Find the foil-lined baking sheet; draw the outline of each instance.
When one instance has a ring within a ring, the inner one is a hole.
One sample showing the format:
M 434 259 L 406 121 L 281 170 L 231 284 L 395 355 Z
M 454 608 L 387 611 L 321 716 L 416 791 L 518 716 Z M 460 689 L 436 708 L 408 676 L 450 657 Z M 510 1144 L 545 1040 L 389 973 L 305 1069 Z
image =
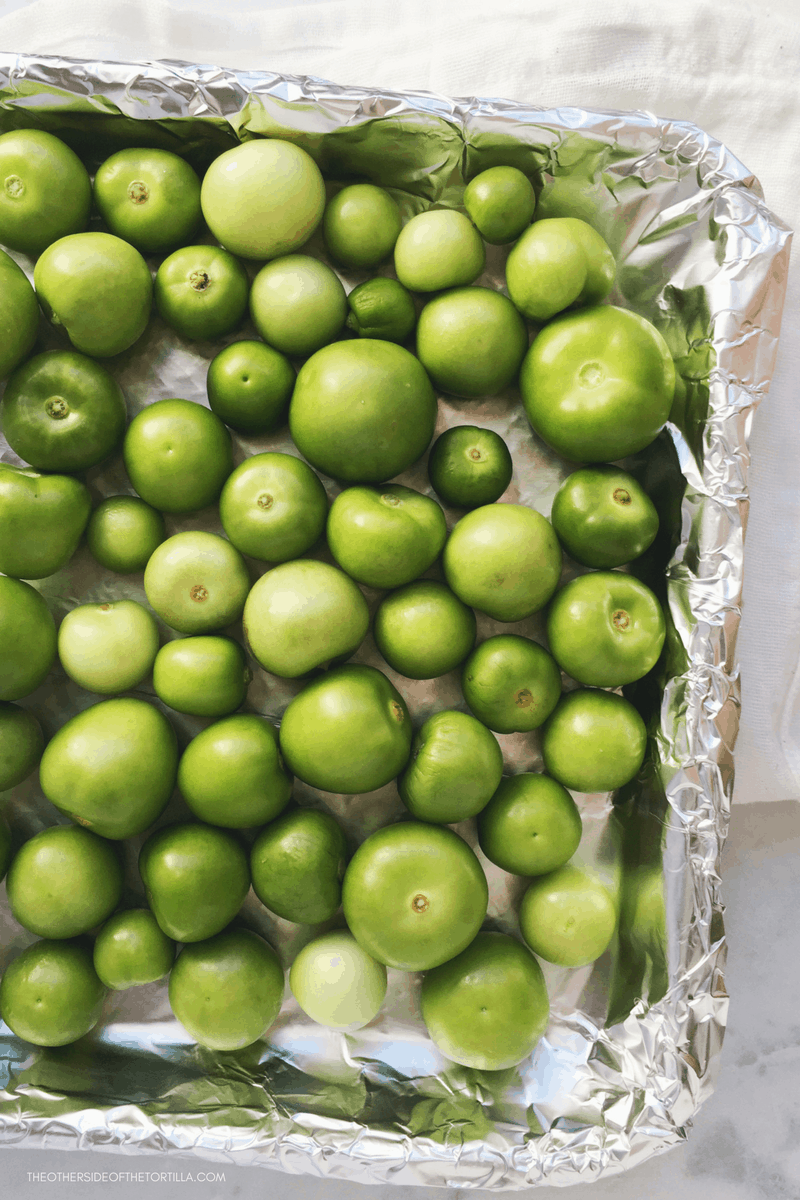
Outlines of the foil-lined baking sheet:
M 432 205 L 459 207 L 466 179 L 494 164 L 518 165 L 535 182 L 539 216 L 576 215 L 593 223 L 616 252 L 619 279 L 610 300 L 652 319 L 668 341 L 680 378 L 670 423 L 649 449 L 624 464 L 642 480 L 659 510 L 662 528 L 652 549 L 631 568 L 657 590 L 669 613 L 666 649 L 652 675 L 625 690 L 649 724 L 649 750 L 640 776 L 615 796 L 575 794 L 585 824 L 579 857 L 614 890 L 621 916 L 610 950 L 593 966 L 571 971 L 544 964 L 552 1008 L 551 1025 L 529 1061 L 501 1073 L 475 1071 L 447 1062 L 428 1039 L 418 1011 L 419 975 L 390 970 L 386 1004 L 376 1020 L 356 1034 L 335 1033 L 308 1021 L 289 993 L 268 1038 L 241 1052 L 217 1053 L 195 1046 L 171 1015 L 163 982 L 109 995 L 99 1027 L 74 1046 L 35 1050 L 0 1025 L 0 1144 L 181 1154 L 222 1162 L 262 1165 L 356 1181 L 510 1189 L 539 1184 L 567 1185 L 620 1171 L 684 1139 L 697 1109 L 713 1088 L 727 1012 L 719 857 L 728 819 L 740 694 L 735 654 L 747 504 L 748 437 L 755 409 L 770 384 L 780 324 L 791 232 L 765 207 L 758 183 L 727 149 L 690 123 L 657 119 L 648 113 L 613 113 L 342 87 L 314 78 L 240 72 L 175 62 L 103 63 L 0 54 L 0 132 L 23 125 L 51 130 L 72 145 L 92 169 L 122 146 L 150 145 L 176 150 L 200 170 L 239 139 L 273 135 L 294 140 L 315 156 L 331 190 L 364 179 L 389 188 L 407 217 Z M 499 432 L 513 453 L 514 477 L 502 501 L 525 503 L 548 516 L 554 493 L 571 468 L 532 434 L 514 388 L 497 397 L 470 401 L 441 395 L 437 433 L 454 424 L 480 423 Z M 108 364 L 124 389 L 131 416 L 153 401 L 174 395 L 206 404 L 205 371 L 221 344 L 185 343 L 154 316 L 140 343 Z M 106 574 L 82 547 L 64 571 L 38 584 L 57 620 L 77 604 L 129 597 L 146 604 L 141 577 Z M 354 848 L 370 831 L 405 815 L 394 784 L 366 796 L 334 796 L 297 784 L 296 799 L 335 814 Z M 417 727 L 432 711 L 464 706 L 457 671 L 432 683 L 408 681 L 387 668 L 369 636 L 354 658 L 380 667 L 405 696 Z M 68 717 L 98 701 L 55 668 L 43 688 L 25 700 L 50 737 Z M 490 884 L 488 927 L 519 933 L 514 907 L 528 881 L 505 874 L 480 855 L 473 820 L 454 827 L 478 853 Z M 250 892 L 241 918 L 275 945 L 285 967 L 320 928 L 293 925 L 270 914 Z M 44 799 L 35 776 L 0 800 L 19 839 L 63 818 Z M 272 677 L 251 661 L 254 672 L 246 706 L 277 720 L 302 684 Z M 542 768 L 538 734 L 500 736 L 508 773 Z M 33 938 L 15 923 L 0 887 L 0 971 Z M 95 498 L 132 491 L 119 456 L 87 476 Z M 543 616 L 509 625 L 478 616 L 479 639 L 507 630 L 544 640 Z M 234 437 L 236 461 L 265 448 L 297 452 L 285 431 L 260 441 Z M 168 533 L 198 527 L 222 533 L 216 508 L 167 520 Z M 481 284 L 502 289 L 507 249 L 490 248 Z M 135 864 L 142 838 L 125 843 L 129 900 L 144 898 Z M 208 723 L 169 712 L 182 744 Z M 424 458 L 398 480 L 430 494 Z M 176 794 L 160 824 L 189 814 Z M 64 345 L 42 320 L 40 349 Z M 303 250 L 327 261 L 319 232 Z M 0 460 L 19 461 L 1 440 Z M 348 291 L 366 276 L 342 276 Z M 247 324 L 227 341 L 255 335 Z M 364 589 L 373 612 L 381 593 Z M 310 556 L 331 560 L 323 543 Z M 268 568 L 250 559 L 253 578 Z M 138 693 L 159 703 L 146 683 Z M 564 579 L 580 570 L 566 560 Z M 32 261 L 13 255 L 30 274 Z M 331 498 L 339 486 L 323 478 Z

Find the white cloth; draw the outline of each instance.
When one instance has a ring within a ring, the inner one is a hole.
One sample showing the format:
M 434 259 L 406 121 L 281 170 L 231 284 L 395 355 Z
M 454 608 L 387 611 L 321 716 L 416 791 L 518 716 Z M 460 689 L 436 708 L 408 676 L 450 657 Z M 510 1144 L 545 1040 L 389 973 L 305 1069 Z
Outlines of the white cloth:
M 422 88 L 453 96 L 496 96 L 548 106 L 571 104 L 604 109 L 646 109 L 662 116 L 690 120 L 724 142 L 761 181 L 769 206 L 794 229 L 800 228 L 800 0 L 782 0 L 779 4 L 708 0 L 551 0 L 323 0 L 319 3 L 242 0 L 221 11 L 216 0 L 85 0 L 70 6 L 62 0 L 0 0 L 0 48 L 9 51 L 38 52 L 92 59 L 178 59 L 241 68 L 320 76 L 339 82 L 405 90 Z M 800 369 L 800 251 L 790 272 L 781 344 L 772 389 L 756 418 L 752 440 L 751 511 L 747 537 L 743 618 L 739 643 L 743 696 L 735 794 L 738 801 L 800 798 L 800 421 L 797 410 Z

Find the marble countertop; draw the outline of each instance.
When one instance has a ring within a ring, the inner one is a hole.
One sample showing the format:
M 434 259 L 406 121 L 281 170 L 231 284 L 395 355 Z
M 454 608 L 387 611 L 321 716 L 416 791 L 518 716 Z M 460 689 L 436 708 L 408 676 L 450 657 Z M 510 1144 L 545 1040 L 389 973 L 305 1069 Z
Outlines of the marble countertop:
M 716 1091 L 698 1114 L 687 1141 L 625 1174 L 557 1190 L 558 1196 L 605 1200 L 795 1200 L 800 1196 L 800 1021 L 795 1000 L 800 988 L 800 802 L 735 804 L 722 868 L 729 949 L 726 983 L 732 1001 Z M 281 1173 L 255 1167 L 224 1166 L 171 1155 L 138 1157 L 94 1151 L 39 1151 L 9 1148 L 3 1155 L 3 1193 L 20 1200 L 82 1200 L 93 1195 L 116 1200 L 248 1200 L 267 1196 L 272 1200 L 423 1200 L 435 1193 L 431 1188 L 374 1186 Z M 82 1183 L 65 1181 L 62 1175 L 72 1172 L 128 1172 L 138 1170 L 174 1175 L 159 1182 Z M 487 1200 L 498 1191 L 463 1191 L 463 1195 Z M 519 1196 L 542 1195 L 541 1187 L 503 1194 Z M 197 1173 L 206 1170 L 220 1179 L 198 1182 Z

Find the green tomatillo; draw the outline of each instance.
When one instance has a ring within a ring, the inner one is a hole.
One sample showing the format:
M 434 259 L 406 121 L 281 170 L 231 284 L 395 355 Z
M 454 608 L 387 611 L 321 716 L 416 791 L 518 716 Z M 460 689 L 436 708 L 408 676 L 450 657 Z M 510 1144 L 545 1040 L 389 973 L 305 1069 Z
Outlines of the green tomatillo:
M 536 204 L 535 193 L 530 180 L 518 169 L 512 166 L 498 165 L 482 171 L 469 182 L 464 193 L 464 204 L 471 219 L 485 240 L 491 244 L 507 244 L 516 240 L 532 220 Z
M 380 487 L 358 486 L 345 489 L 335 499 L 328 515 L 327 538 L 330 549 L 339 565 L 354 579 L 373 588 L 395 588 L 411 582 L 425 572 L 439 557 L 447 536 L 445 516 L 436 501 L 410 488 L 396 484 Z
M 281 564 L 261 576 L 248 594 L 243 613 L 243 625 L 248 644 L 257 661 L 268 671 L 284 678 L 297 678 L 318 667 L 350 657 L 362 642 L 369 628 L 369 612 L 363 594 L 354 582 L 338 568 L 322 562 L 301 559 Z
M 39 321 L 39 308 L 35 293 L 25 274 L 9 255 L 0 249 L 0 379 L 6 378 L 27 356 L 33 348 L 37 336 Z
M 162 932 L 179 942 L 199 942 L 220 932 L 236 916 L 250 887 L 250 874 L 246 855 L 238 841 L 226 831 L 199 823 L 193 822 L 166 826 L 153 833 L 144 844 L 139 855 L 138 865 L 150 907 Z
M 122 867 L 111 843 L 77 824 L 51 826 L 42 830 L 24 843 L 11 864 L 6 884 L 9 902 L 14 917 L 25 928 L 41 937 L 70 938 L 86 932 L 107 919 L 119 902 L 122 891 Z
M 0 463 L 0 573 L 20 579 L 42 579 L 57 572 L 70 560 L 76 549 L 89 518 L 91 503 L 88 489 L 75 478 L 61 475 L 44 475 L 34 470 Z
M 462 672 L 462 687 L 467 704 L 478 719 L 497 733 L 529 732 L 540 727 L 553 711 L 561 696 L 561 673 L 553 656 L 542 646 L 531 639 L 516 634 L 499 634 L 485 640 L 469 655 Z
M 606 464 L 578 469 L 568 476 L 557 492 L 553 502 L 551 520 L 560 542 L 574 560 L 586 566 L 607 570 L 624 565 L 642 555 L 653 542 L 659 527 L 659 516 L 650 498 L 634 477 L 621 469 Z
M 407 971 L 427 970 L 449 960 L 466 948 L 477 934 L 488 909 L 488 886 L 482 867 L 468 843 L 446 827 L 415 821 L 405 821 L 379 829 L 361 844 L 348 865 L 344 878 L 342 898 L 346 922 L 359 944 L 380 963 Z
M 462 601 L 497 620 L 509 622 L 521 620 L 540 610 L 554 593 L 560 577 L 562 561 L 561 550 L 551 524 L 536 510 L 518 504 L 493 504 L 480 507 L 468 513 L 457 523 L 444 548 L 443 565 L 448 584 Z
M 279 959 L 269 944 L 251 930 L 234 928 L 184 947 L 170 973 L 169 986 L 169 1001 L 175 1016 L 198 1043 L 217 1051 L 234 1051 L 250 1045 L 264 1035 L 277 1018 L 284 994 L 284 975 Z
M 196 233 L 202 219 L 200 203 L 200 182 L 192 166 L 178 155 L 166 150 L 149 148 L 126 148 L 113 154 L 96 170 L 93 186 L 94 202 L 111 233 L 129 242 L 144 254 L 161 254 L 185 244 Z
M 0 135 L 0 242 L 16 250 L 37 256 L 56 240 L 85 229 L 90 214 L 91 185 L 88 173 L 80 159 L 66 143 L 51 133 L 37 129 L 16 129 Z
M 416 325 L 416 311 L 412 295 L 396 279 L 377 277 L 358 285 L 346 296 L 350 311 L 346 323 L 347 327 L 362 338 L 374 338 L 396 343 L 404 343 Z
M 405 805 L 416 818 L 435 824 L 451 824 L 474 816 L 484 808 L 500 783 L 503 767 L 502 751 L 493 734 L 472 715 L 450 710 L 436 713 L 428 718 L 414 737 L 409 762 L 397 781 L 398 790 Z
M 103 695 L 111 695 L 135 688 L 150 674 L 158 652 L 159 636 L 155 619 L 145 607 L 132 600 L 121 599 L 115 601 L 77 606 L 66 614 L 58 631 L 58 650 L 61 663 L 68 676 L 82 687 Z
M 465 287 L 449 290 L 429 301 L 420 314 L 416 332 L 417 354 L 436 387 L 452 394 L 468 397 L 496 395 L 514 381 L 528 347 L 528 333 L 522 318 L 512 302 L 503 294 L 484 287 Z
M 146 502 L 159 511 L 174 513 L 194 512 L 216 501 L 227 478 L 233 469 L 233 455 L 230 435 L 219 417 L 201 404 L 178 398 L 168 398 L 148 405 L 132 420 L 125 437 L 123 451 L 126 469 L 135 489 Z
M 9 444 L 23 460 L 39 470 L 55 472 L 77 472 L 99 464 L 117 449 L 123 437 L 127 416 L 125 399 L 117 380 L 101 364 L 79 352 L 53 350 L 34 356 L 15 371 L 8 381 L 2 404 L 2 427 Z
M 650 444 L 668 419 L 675 389 L 675 368 L 666 343 L 656 328 L 638 313 L 612 306 L 599 306 L 557 317 L 539 333 L 527 354 L 520 369 L 520 386 L 524 406 L 533 429 L 564 458 L 576 462 L 609 462 L 634 454 Z
M 309 684 L 287 707 L 280 729 L 280 746 L 288 767 L 303 781 L 319 789 L 341 794 L 361 794 L 380 788 L 396 777 L 408 761 L 413 731 L 408 710 L 400 694 L 381 672 L 371 666 L 352 664 L 333 669 Z
M 344 188 L 328 201 L 323 218 L 323 230 L 326 246 L 333 260 L 351 269 L 366 270 L 376 267 L 391 254 L 402 226 L 402 219 L 398 205 L 386 190 L 371 184 L 354 184 Z
M 249 457 L 235 469 L 225 482 L 219 501 L 220 517 L 226 534 L 238 551 L 260 560 L 278 563 L 297 558 L 311 548 L 323 533 L 328 511 L 327 495 L 318 477 L 307 464 L 295 456 L 278 452 L 268 452 Z
M 89 707 L 67 721 L 48 743 L 40 765 L 40 783 L 45 796 L 65 815 L 104 838 L 120 840 L 141 834 L 161 815 L 172 793 L 177 773 L 178 753 L 176 736 L 167 718 L 154 706 L 140 699 L 124 697 L 107 700 Z
M 547 621 L 548 640 L 553 654 L 562 669 L 582 684 L 599 687 L 616 687 L 631 683 L 645 675 L 656 663 L 665 639 L 665 623 L 663 611 L 654 593 L 633 576 L 620 572 L 597 571 L 575 578 L 558 592 L 550 605 Z
M 409 290 L 421 292 L 430 292 L 471 284 L 483 271 L 485 264 L 485 251 L 482 239 L 468 217 L 461 213 L 448 209 L 431 209 L 412 218 L 401 231 L 394 248 L 394 264 L 398 280 Z
M 328 344 L 307 360 L 298 374 L 289 414 L 290 431 L 299 450 L 315 468 L 345 483 L 379 483 L 394 477 L 421 457 L 433 436 L 437 413 L 436 397 L 427 374 L 417 358 L 402 347 L 379 339 L 362 339 Z
M 631 703 L 623 697 L 612 692 L 592 689 L 579 689 L 563 696 L 543 729 L 542 748 L 545 769 L 549 775 L 571 790 L 587 793 L 601 793 L 621 787 L 636 775 L 643 762 L 647 743 L 647 734 L 643 720 Z
M 10 789 L 29 777 L 39 763 L 44 747 L 44 736 L 38 720 L 32 713 L 12 703 L 0 700 L 0 792 Z M 3 817 L 0 813 L 0 846 L 4 845 Z M 2 879 L 5 868 L 3 864 L 4 853 L 0 847 L 0 879 Z
M 90 1031 L 99 1021 L 106 992 L 94 969 L 91 950 L 81 941 L 42 939 L 29 946 L 9 964 L 0 983 L 0 1010 L 7 1025 L 19 1038 L 38 1046 L 63 1046 L 76 1041 Z
M 215 238 L 231 252 L 242 257 L 262 261 L 289 254 L 299 249 L 315 230 L 322 218 L 325 205 L 325 186 L 319 169 L 311 156 L 298 145 L 281 139 L 257 137 L 220 154 L 206 171 L 201 190 L 201 203 L 203 214 Z
M 332 918 L 341 904 L 341 884 L 347 860 L 347 846 L 343 829 L 329 813 L 309 808 L 290 808 L 261 831 L 252 847 L 250 862 L 254 891 L 264 905 L 283 919 L 302 924 L 318 924 Z
M 175 955 L 175 944 L 160 929 L 152 913 L 147 909 L 133 909 L 113 914 L 103 925 L 96 938 L 93 953 L 94 968 L 104 985 L 113 990 L 121 990 L 160 980 L 171 970 Z
M 0 575 L 0 700 L 13 701 L 21 699 L 37 689 L 44 681 L 55 660 L 57 639 L 55 623 L 43 597 L 27 582 Z
M 234 255 L 216 245 L 181 246 L 161 263 L 155 278 L 154 295 L 156 306 L 162 319 L 182 337 L 191 340 L 210 340 L 219 338 L 233 331 L 240 323 L 245 314 L 250 287 L 246 271 Z
M 277 729 L 265 718 L 255 713 L 239 713 L 216 721 L 194 737 L 185 750 L 179 764 L 178 786 L 194 816 L 208 824 L 229 828 L 251 828 L 273 822 L 288 804 L 292 790 L 292 779 L 280 754 Z
M 61 238 L 48 247 L 38 260 L 34 269 L 34 284 L 41 307 L 50 323 L 63 328 L 77 351 L 98 358 L 112 357 L 126 350 L 136 342 L 146 328 L 152 307 L 153 285 L 149 269 L 138 250 L 118 237 L 102 232 L 86 232 Z
M 603 238 L 587 223 L 575 217 L 541 219 L 530 226 L 512 249 L 506 264 L 506 279 L 510 297 L 517 309 L 532 321 L 543 322 L 569 306 L 597 305 L 607 296 L 614 282 L 616 267 L 613 254 Z
M 483 1071 L 498 1071 L 514 1066 L 530 1056 L 548 1024 L 550 1005 L 541 966 L 527 948 L 515 938 L 499 932 L 481 931 L 461 953 L 425 974 L 420 995 L 421 1011 L 430 1037 L 444 1056 L 464 1066 Z

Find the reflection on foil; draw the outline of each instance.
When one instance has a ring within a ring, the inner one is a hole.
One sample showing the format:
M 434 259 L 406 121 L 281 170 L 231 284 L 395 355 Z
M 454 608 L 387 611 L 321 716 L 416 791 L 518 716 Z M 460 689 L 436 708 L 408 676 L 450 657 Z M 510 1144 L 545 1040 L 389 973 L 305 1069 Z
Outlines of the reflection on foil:
M 418 1013 L 419 976 L 390 970 L 386 1006 L 366 1029 L 343 1035 L 312 1024 L 289 994 L 268 1039 L 239 1052 L 217 1053 L 195 1046 L 170 1012 L 164 983 L 110 994 L 100 1026 L 72 1047 L 36 1051 L 0 1027 L 0 1140 L 6 1145 L 180 1153 L 367 1182 L 517 1188 L 542 1183 L 566 1185 L 619 1171 L 684 1138 L 694 1113 L 713 1088 L 727 1012 L 718 856 L 727 828 L 739 700 L 735 645 L 741 587 L 749 435 L 754 409 L 768 387 L 777 347 L 790 233 L 764 206 L 758 183 L 726 149 L 691 124 L 636 114 L 537 109 L 499 100 L 449 100 L 425 93 L 379 93 L 320 81 L 178 63 L 114 64 L 0 54 L 0 131 L 25 124 L 57 132 L 93 167 L 118 148 L 143 144 L 177 150 L 200 170 L 239 138 L 264 135 L 293 139 L 315 157 L 333 190 L 364 179 L 389 187 L 407 218 L 430 205 L 459 206 L 465 180 L 495 164 L 517 165 L 535 181 L 539 216 L 573 215 L 589 220 L 613 247 L 620 269 L 611 302 L 631 307 L 657 324 L 669 345 L 681 376 L 669 425 L 650 448 L 626 463 L 652 496 L 662 521 L 658 539 L 632 570 L 657 590 L 667 609 L 668 634 L 662 658 L 650 676 L 625 690 L 649 724 L 649 752 L 640 777 L 614 796 L 576 796 L 585 824 L 579 856 L 612 889 L 621 912 L 617 936 L 597 964 L 571 972 L 545 964 L 553 1020 L 530 1061 L 503 1072 L 480 1072 L 448 1063 L 430 1043 Z M 514 388 L 497 397 L 471 401 L 441 396 L 437 430 L 478 422 L 500 433 L 511 449 L 516 471 L 503 500 L 527 504 L 546 514 L 569 467 L 532 434 Z M 207 404 L 204 375 L 220 344 L 186 343 L 154 317 L 140 344 L 111 363 L 133 414 L 157 399 L 176 395 Z M 57 620 L 77 604 L 127 597 L 146 603 L 141 576 L 109 578 L 82 547 L 64 571 L 38 584 Z M 296 799 L 335 814 L 352 844 L 405 813 L 393 784 L 367 796 L 333 796 L 298 784 Z M 431 684 L 405 680 L 386 667 L 370 636 L 354 658 L 382 667 L 409 704 L 416 728 L 435 710 L 464 706 L 457 671 Z M 55 669 L 45 687 L 24 701 L 51 736 L 66 718 L 96 701 Z M 240 918 L 274 944 L 285 966 L 319 929 L 293 925 L 270 914 L 251 893 Z M 4 800 L 18 840 L 59 819 L 33 778 Z M 489 927 L 519 933 L 515 906 L 526 884 L 488 863 L 478 850 L 490 887 Z M 301 685 L 255 669 L 247 704 L 277 721 Z M 516 734 L 499 738 L 510 772 L 542 768 L 538 735 Z M 87 474 L 95 499 L 131 490 L 119 457 Z M 12 920 L 3 894 L 0 906 L 0 969 L 33 939 Z M 509 626 L 478 616 L 479 639 L 507 630 L 544 640 L 543 616 Z M 267 448 L 295 452 L 285 432 L 260 440 L 234 437 L 236 461 Z M 222 533 L 216 509 L 167 520 L 169 534 L 194 526 Z M 502 288 L 507 248 L 492 247 L 479 284 Z M 143 899 L 135 861 L 142 838 L 125 844 L 128 898 Z M 169 713 L 182 745 L 209 722 Z M 424 459 L 399 480 L 430 495 Z M 189 815 L 178 795 L 160 823 Z M 319 233 L 303 250 L 327 261 Z M 474 820 L 456 828 L 477 849 Z M 63 344 L 43 322 L 42 348 Z M 0 439 L 0 460 L 19 461 Z M 364 589 L 373 612 L 380 593 Z M 344 276 L 348 291 L 366 276 Z M 30 274 L 32 261 L 13 255 Z

